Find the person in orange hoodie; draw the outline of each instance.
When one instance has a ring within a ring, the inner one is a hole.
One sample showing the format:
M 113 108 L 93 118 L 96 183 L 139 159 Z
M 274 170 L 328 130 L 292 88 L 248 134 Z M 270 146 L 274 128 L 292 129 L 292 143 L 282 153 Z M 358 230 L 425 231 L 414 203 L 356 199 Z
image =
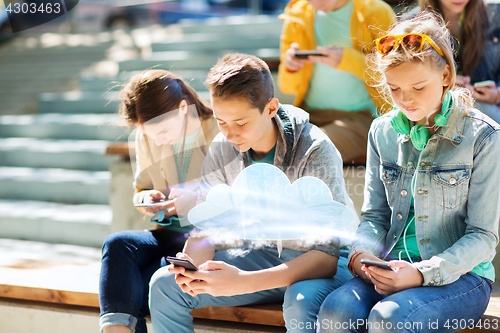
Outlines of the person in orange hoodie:
M 279 87 L 283 93 L 295 95 L 294 105 L 302 108 L 310 113 L 310 122 L 320 127 L 330 138 L 342 155 L 344 163 L 363 163 L 366 156 L 367 134 L 374 115 L 385 106 L 383 100 L 369 83 L 370 77 L 365 74 L 367 69 L 365 55 L 371 52 L 375 44 L 375 40 L 384 33 L 395 19 L 394 11 L 388 4 L 381 0 L 291 0 L 280 17 L 284 22 L 280 45 L 281 59 L 278 78 Z M 298 58 L 294 53 L 299 50 L 318 50 L 322 56 L 309 56 L 304 59 Z

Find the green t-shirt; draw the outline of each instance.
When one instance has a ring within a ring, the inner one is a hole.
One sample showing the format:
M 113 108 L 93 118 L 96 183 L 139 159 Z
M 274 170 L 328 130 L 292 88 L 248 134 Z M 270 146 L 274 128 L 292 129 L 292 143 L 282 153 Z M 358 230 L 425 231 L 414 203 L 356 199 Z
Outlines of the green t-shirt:
M 354 112 L 369 109 L 373 114 L 376 108 L 364 84 L 364 82 L 351 73 L 332 68 L 324 64 L 316 63 L 313 67 L 313 73 L 310 82 L 308 91 L 305 97 L 305 103 L 308 108 L 317 109 L 333 109 Z M 349 1 L 346 5 L 339 9 L 328 13 L 317 11 L 314 26 L 316 42 L 317 46 L 326 46 L 333 45 L 346 48 L 352 48 L 350 28 L 350 22 L 353 11 L 354 5 L 353 1 Z
M 415 258 L 420 257 L 420 252 L 418 248 L 415 230 L 415 221 L 414 208 L 413 197 L 412 200 L 407 220 L 405 224 L 405 230 L 406 230 L 403 234 L 398 240 L 396 244 L 391 251 L 390 256 L 396 259 L 402 259 Z
M 187 175 L 192 157 L 200 129 L 193 134 L 181 139 L 177 142 L 175 144 L 171 145 L 176 163 L 178 176 L 179 184 L 183 184 L 186 180 Z M 193 229 L 193 225 L 188 222 L 186 217 L 180 219 L 176 215 L 163 221 L 167 224 L 169 219 L 172 223 L 172 224 L 168 226 L 169 230 L 184 233 L 188 233 Z
M 276 145 L 274 145 L 274 146 L 268 154 L 263 158 L 261 160 L 255 161 L 252 159 L 250 151 L 249 152 L 249 157 L 252 164 L 261 163 L 274 164 L 274 159 L 275 155 Z
M 192 156 L 200 129 L 193 134 L 179 140 L 179 141 L 172 145 L 172 148 L 177 168 L 179 184 L 185 183 Z M 183 152 L 180 150 L 184 150 Z

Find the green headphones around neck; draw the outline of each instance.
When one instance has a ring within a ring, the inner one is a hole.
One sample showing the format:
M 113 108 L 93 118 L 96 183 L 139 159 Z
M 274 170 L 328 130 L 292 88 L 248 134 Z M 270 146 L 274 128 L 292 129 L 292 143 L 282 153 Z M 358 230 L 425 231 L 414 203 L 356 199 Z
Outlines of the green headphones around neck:
M 419 124 L 412 127 L 410 126 L 410 122 L 403 112 L 399 110 L 396 115 L 391 118 L 391 125 L 397 133 L 405 135 L 409 133 L 412 143 L 417 150 L 422 151 L 425 147 L 432 134 L 430 132 L 424 125 Z M 447 118 L 453 107 L 453 100 L 451 92 L 449 91 L 444 95 L 441 113 L 436 115 L 434 120 L 437 127 L 444 127 L 447 123 Z

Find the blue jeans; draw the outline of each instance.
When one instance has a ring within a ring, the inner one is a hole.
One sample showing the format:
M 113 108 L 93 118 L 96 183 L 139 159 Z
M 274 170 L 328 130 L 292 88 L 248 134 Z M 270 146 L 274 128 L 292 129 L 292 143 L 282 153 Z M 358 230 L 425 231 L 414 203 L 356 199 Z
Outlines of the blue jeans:
M 208 306 L 217 307 L 272 303 L 283 303 L 284 318 L 288 332 L 315 332 L 318 311 L 325 297 L 334 290 L 353 277 L 346 267 L 347 261 L 347 252 L 342 251 L 335 278 L 309 280 L 298 282 L 288 287 L 266 290 L 254 293 L 227 297 L 216 297 L 206 294 L 199 295 L 194 297 L 182 292 L 175 282 L 174 275 L 170 273 L 164 268 L 160 269 L 153 275 L 150 285 L 150 309 L 154 332 L 193 333 L 193 319 L 190 313 L 192 309 Z M 216 252 L 214 260 L 223 261 L 244 270 L 251 271 L 269 268 L 279 265 L 303 253 L 302 252 L 284 249 L 279 259 L 276 246 L 254 249 L 245 246 L 235 249 Z
M 486 309 L 490 298 L 492 285 L 490 281 L 472 273 L 462 275 L 457 281 L 447 285 L 431 287 L 420 287 L 404 290 L 388 296 L 384 296 L 377 293 L 372 285 L 357 277 L 337 289 L 328 296 L 321 307 L 318 317 L 318 332 L 428 332 L 438 333 L 447 332 L 455 332 L 478 321 Z
M 172 231 L 167 228 L 152 230 L 136 230 L 117 232 L 108 236 L 103 246 L 99 288 L 99 297 L 101 314 L 100 321 L 100 330 L 107 326 L 116 325 L 123 325 L 128 327 L 134 332 L 143 333 L 147 332 L 145 316 L 149 314 L 148 301 L 149 282 L 154 272 L 165 264 L 163 257 L 167 255 L 174 255 L 181 251 L 186 238 L 183 234 Z

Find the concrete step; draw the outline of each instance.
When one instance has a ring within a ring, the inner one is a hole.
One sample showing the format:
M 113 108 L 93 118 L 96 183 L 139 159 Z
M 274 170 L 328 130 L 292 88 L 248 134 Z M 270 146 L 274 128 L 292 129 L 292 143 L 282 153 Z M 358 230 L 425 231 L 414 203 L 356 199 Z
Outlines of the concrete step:
M 109 192 L 110 174 L 108 171 L 90 171 L 72 170 L 49 168 L 43 169 L 15 167 L 2 167 L 0 169 L 0 199 L 27 200 L 33 200 L 77 204 L 82 203 L 108 205 Z
M 153 52 L 170 51 L 213 51 L 228 50 L 242 52 L 249 50 L 263 48 L 279 48 L 280 38 L 280 30 L 276 32 L 270 31 L 266 35 L 242 36 L 237 34 L 221 37 L 220 34 L 206 33 L 197 33 L 180 36 L 177 40 L 173 38 L 167 41 L 159 43 L 153 43 L 151 46 Z
M 127 126 L 119 126 L 121 119 L 117 114 L 50 114 L 11 115 L 0 115 L 0 137 L 22 137 L 41 138 L 64 139 L 89 140 L 127 141 L 130 130 Z
M 112 218 L 112 213 L 110 207 L 106 205 L 94 205 L 90 204 L 70 205 L 50 202 L 19 200 L 1 200 L 0 201 L 0 238 L 20 239 L 43 242 L 72 244 L 93 247 L 101 247 L 109 232 L 109 228 Z M 37 255 L 38 251 L 31 253 L 31 258 Z
M 118 63 L 119 67 L 119 71 L 129 71 L 140 70 L 146 68 L 152 68 L 172 70 L 183 70 L 187 69 L 198 70 L 208 70 L 215 64 L 218 59 L 228 52 L 223 51 L 208 53 L 201 53 L 182 51 L 176 51 L 154 52 L 146 59 L 139 59 L 125 60 Z M 279 47 L 274 48 L 267 48 L 247 50 L 247 54 L 252 54 L 261 58 L 264 60 L 275 60 L 279 59 Z
M 119 102 L 117 92 L 93 92 L 75 92 L 53 93 L 44 93 L 39 95 L 39 113 L 75 113 L 79 114 L 88 113 L 114 113 L 118 111 Z
M 109 92 L 105 93 L 99 92 L 68 92 L 66 93 L 45 93 L 40 96 L 39 109 L 41 113 L 49 112 L 54 113 L 74 113 L 78 114 L 93 113 L 117 113 L 119 106 L 118 94 L 115 92 Z M 200 96 L 207 98 L 209 92 L 198 92 Z
M 106 155 L 106 148 L 112 143 L 108 141 L 98 140 L 66 140 L 46 139 L 24 138 L 0 138 L 0 162 L 2 166 L 41 168 L 50 168 L 55 167 L 67 169 L 87 170 L 96 171 L 108 171 L 110 162 L 120 157 Z
M 126 82 L 134 75 L 141 71 L 129 71 L 127 72 L 123 72 L 117 76 L 107 77 L 98 77 L 86 74 L 80 76 L 79 83 L 80 90 L 85 91 L 117 91 L 121 90 Z M 174 72 L 189 83 L 191 87 L 197 91 L 205 91 L 206 89 L 204 82 L 208 74 L 208 70 L 182 70 Z
M 194 33 L 213 33 L 226 35 L 237 34 L 248 36 L 252 36 L 269 33 L 269 31 L 281 31 L 282 25 L 282 21 L 275 16 L 270 16 L 263 15 L 259 16 L 242 16 L 219 18 L 211 18 L 206 20 L 201 24 L 193 21 L 185 20 L 179 25 L 183 33 L 187 34 Z

